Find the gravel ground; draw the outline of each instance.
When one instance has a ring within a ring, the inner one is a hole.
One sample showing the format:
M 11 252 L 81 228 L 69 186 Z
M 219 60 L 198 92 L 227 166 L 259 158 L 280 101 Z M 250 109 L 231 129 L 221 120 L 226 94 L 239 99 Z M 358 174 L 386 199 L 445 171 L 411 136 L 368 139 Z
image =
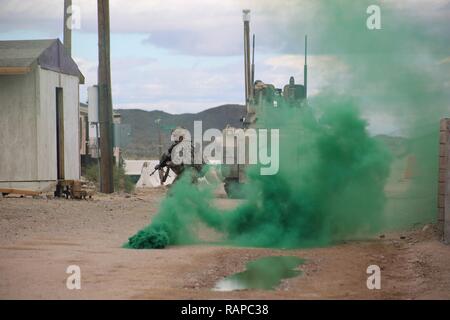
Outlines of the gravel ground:
M 127 238 L 148 223 L 157 210 L 159 203 L 166 193 L 166 189 L 151 189 L 130 196 L 120 195 L 96 195 L 93 200 L 83 201 L 59 199 L 39 199 L 14 197 L 0 198 L 0 298 L 26 299 L 30 298 L 47 299 L 201 299 L 254 299 L 300 299 L 335 298 L 400 299 L 443 298 L 450 299 L 450 247 L 440 243 L 433 225 L 402 233 L 388 233 L 384 237 L 348 242 L 329 247 L 297 250 L 278 250 L 255 248 L 238 248 L 202 245 L 170 247 L 163 250 L 130 250 L 120 248 Z M 272 291 L 248 290 L 229 292 L 211 291 L 217 281 L 230 274 L 244 270 L 247 261 L 268 255 L 292 255 L 307 259 L 300 268 L 303 272 L 302 276 L 283 281 L 277 289 Z M 366 286 L 366 267 L 375 263 L 381 267 L 381 290 L 368 290 Z M 67 290 L 66 285 L 66 268 L 70 265 L 78 265 L 81 269 L 81 290 Z M 222 207 L 233 207 L 237 201 L 220 198 L 216 203 Z

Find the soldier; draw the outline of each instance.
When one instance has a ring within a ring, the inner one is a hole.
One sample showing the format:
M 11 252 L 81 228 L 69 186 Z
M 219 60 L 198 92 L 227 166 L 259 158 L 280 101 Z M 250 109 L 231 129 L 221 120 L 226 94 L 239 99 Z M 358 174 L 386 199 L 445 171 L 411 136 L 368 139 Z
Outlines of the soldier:
M 284 86 L 283 91 L 283 95 L 287 103 L 292 106 L 298 105 L 299 102 L 303 101 L 306 97 L 305 87 L 303 85 L 299 85 L 295 83 L 295 80 L 293 76 L 291 76 L 289 82 L 289 84 Z
M 202 168 L 202 165 L 198 165 L 194 164 L 194 148 L 192 144 L 190 144 L 191 150 L 191 161 L 188 163 L 183 163 L 177 164 L 172 161 L 172 153 L 177 145 L 183 142 L 185 135 L 185 133 L 178 129 L 175 129 L 172 135 L 174 141 L 167 151 L 161 156 L 159 164 L 155 165 L 155 170 L 158 170 L 161 182 L 161 185 L 163 185 L 167 179 L 171 169 L 176 175 L 175 179 L 173 183 L 177 181 L 187 166 L 192 167 L 192 182 L 195 183 Z M 164 173 L 164 167 L 167 167 L 166 171 Z M 189 141 L 184 142 L 189 144 Z

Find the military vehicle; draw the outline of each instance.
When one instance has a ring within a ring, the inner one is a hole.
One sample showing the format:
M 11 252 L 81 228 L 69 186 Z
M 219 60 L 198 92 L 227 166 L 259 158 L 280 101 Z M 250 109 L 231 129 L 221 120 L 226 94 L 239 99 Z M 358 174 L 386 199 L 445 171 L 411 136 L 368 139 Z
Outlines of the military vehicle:
M 259 80 L 254 81 L 255 67 L 254 60 L 255 38 L 253 34 L 252 59 L 250 62 L 250 10 L 243 10 L 244 30 L 245 92 L 246 106 L 246 116 L 241 119 L 242 124 L 242 128 L 238 128 L 228 127 L 224 129 L 223 134 L 224 153 L 227 156 L 236 154 L 236 144 L 233 139 L 236 135 L 236 130 L 246 130 L 250 128 L 263 127 L 265 126 L 258 122 L 258 115 L 262 118 L 267 109 L 272 107 L 277 108 L 291 107 L 294 108 L 300 108 L 305 105 L 307 94 L 307 38 L 305 35 L 304 85 L 295 84 L 295 79 L 291 76 L 289 82 L 283 89 L 277 88 L 271 84 L 267 84 Z M 221 168 L 225 190 L 228 196 L 233 198 L 240 197 L 242 184 L 246 182 L 246 170 L 249 164 L 227 164 L 227 158 Z M 227 152 L 231 148 L 231 152 Z

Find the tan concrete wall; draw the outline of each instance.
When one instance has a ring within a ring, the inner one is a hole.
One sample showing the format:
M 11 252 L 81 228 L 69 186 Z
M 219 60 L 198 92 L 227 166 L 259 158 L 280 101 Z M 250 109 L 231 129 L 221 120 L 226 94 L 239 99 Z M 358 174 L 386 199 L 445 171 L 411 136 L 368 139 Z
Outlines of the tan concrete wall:
M 73 76 L 62 75 L 52 71 L 40 69 L 40 87 L 41 91 L 39 112 L 37 121 L 38 127 L 39 146 L 38 150 L 39 176 L 41 180 L 47 177 L 56 180 L 57 176 L 56 151 L 56 88 L 59 87 L 63 88 L 64 119 L 64 145 L 65 179 L 80 179 L 79 133 L 79 93 L 78 78 Z
M 59 75 L 55 72 L 43 70 L 39 68 L 38 71 L 38 79 L 40 90 L 39 103 L 37 109 L 37 134 L 38 148 L 37 152 L 38 172 L 38 180 L 57 180 L 56 131 L 56 89 L 59 85 Z
M 38 179 L 37 170 L 36 154 L 37 146 L 36 136 L 37 132 L 36 123 L 36 110 L 38 94 L 36 80 L 36 70 L 24 75 L 0 75 L 0 187 L 8 181 L 30 181 Z
M 39 190 L 46 189 L 54 185 L 53 181 L 57 180 L 56 150 L 56 87 L 62 87 L 64 103 L 65 179 L 80 179 L 79 132 L 79 81 L 77 77 L 60 74 L 37 67 L 33 71 L 25 75 L 0 76 L 0 188 L 9 188 Z
M 79 137 L 80 133 L 79 112 L 79 77 L 63 75 L 61 78 L 61 82 L 64 92 L 64 124 L 66 133 L 65 136 L 65 160 L 65 171 L 66 179 L 80 179 L 81 168 L 80 157 L 80 144 Z

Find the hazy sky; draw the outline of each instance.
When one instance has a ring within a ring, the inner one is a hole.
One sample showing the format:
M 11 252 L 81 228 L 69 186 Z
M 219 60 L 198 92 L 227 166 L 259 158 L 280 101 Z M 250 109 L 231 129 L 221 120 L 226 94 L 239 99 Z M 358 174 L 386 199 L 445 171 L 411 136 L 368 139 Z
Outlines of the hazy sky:
M 225 103 L 243 103 L 244 95 L 242 8 L 252 8 L 252 32 L 256 33 L 256 78 L 280 87 L 286 83 L 292 74 L 299 82 L 303 82 L 303 37 L 320 17 L 315 14 L 314 1 L 287 0 L 132 0 L 110 0 L 113 100 L 114 108 L 140 108 L 148 110 L 157 109 L 172 113 L 195 112 Z M 62 38 L 63 16 L 63 0 L 0 0 L 0 40 L 21 39 Z M 97 76 L 97 13 L 95 0 L 73 0 L 74 5 L 79 6 L 81 14 L 81 28 L 73 31 L 73 55 L 85 77 L 87 85 L 95 84 Z M 324 86 L 341 81 L 346 66 L 334 57 L 314 50 L 314 39 L 310 39 L 311 57 L 309 61 L 309 86 L 311 95 L 317 94 Z M 432 22 L 434 14 L 442 17 L 443 12 L 449 16 L 450 9 L 449 0 L 405 0 L 394 2 L 406 12 L 417 18 L 429 17 Z M 304 25 L 304 30 L 292 30 L 289 22 L 301 18 Z M 82 100 L 86 99 L 87 86 L 80 86 Z M 304 2 L 303 6 L 298 6 L 299 1 Z

